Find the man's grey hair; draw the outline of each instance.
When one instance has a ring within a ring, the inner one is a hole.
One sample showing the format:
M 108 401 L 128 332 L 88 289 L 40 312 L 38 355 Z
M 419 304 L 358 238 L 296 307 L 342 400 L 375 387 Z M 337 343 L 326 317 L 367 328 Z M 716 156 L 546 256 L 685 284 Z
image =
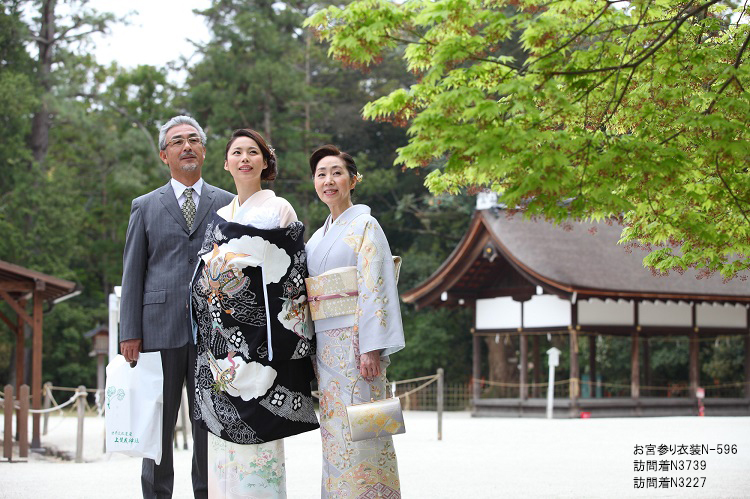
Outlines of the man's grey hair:
M 194 118 L 184 115 L 179 115 L 172 118 L 163 125 L 161 126 L 159 134 L 159 146 L 160 150 L 166 150 L 166 135 L 169 130 L 177 125 L 186 124 L 195 128 L 198 132 L 202 143 L 205 147 L 207 138 L 205 133 L 202 128 Z

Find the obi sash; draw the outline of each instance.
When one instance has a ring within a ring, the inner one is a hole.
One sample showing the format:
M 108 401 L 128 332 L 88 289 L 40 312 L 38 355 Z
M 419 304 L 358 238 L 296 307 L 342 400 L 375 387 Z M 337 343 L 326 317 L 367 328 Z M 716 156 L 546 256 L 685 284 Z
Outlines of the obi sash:
M 305 279 L 310 312 L 313 321 L 354 314 L 356 310 L 358 293 L 357 278 L 357 268 L 354 266 L 333 268 L 316 277 L 309 277 Z M 401 263 L 401 256 L 393 256 L 395 269 L 396 283 L 398 280 Z
M 355 266 L 335 268 L 315 277 L 309 277 L 305 279 L 311 316 L 314 321 L 346 315 L 354 314 L 356 309 L 358 292 L 357 283 L 357 271 Z

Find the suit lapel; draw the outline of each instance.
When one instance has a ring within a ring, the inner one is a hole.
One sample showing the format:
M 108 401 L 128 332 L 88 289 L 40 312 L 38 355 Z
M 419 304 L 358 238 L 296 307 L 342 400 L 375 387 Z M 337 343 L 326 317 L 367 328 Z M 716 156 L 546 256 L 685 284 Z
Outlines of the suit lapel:
M 180 208 L 173 190 L 170 183 L 168 183 L 160 190 L 160 200 L 161 202 L 169 213 L 180 225 L 186 233 L 189 233 L 185 218 Z M 202 205 L 200 202 L 199 207 L 199 212 Z
M 204 181 L 196 216 L 192 229 L 189 233 L 192 234 L 201 224 L 204 219 L 210 211 L 213 204 L 214 194 L 214 188 Z

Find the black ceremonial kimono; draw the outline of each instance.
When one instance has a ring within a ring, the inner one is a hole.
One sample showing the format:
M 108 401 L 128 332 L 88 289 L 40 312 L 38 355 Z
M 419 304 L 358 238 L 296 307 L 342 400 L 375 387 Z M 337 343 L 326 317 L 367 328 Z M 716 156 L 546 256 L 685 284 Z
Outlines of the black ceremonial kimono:
M 207 430 L 224 440 L 240 444 L 256 444 L 271 441 L 319 428 L 309 387 L 314 375 L 311 361 L 313 332 L 307 309 L 304 282 L 307 272 L 302 223 L 296 222 L 285 228 L 262 229 L 227 221 L 216 215 L 208 227 L 202 248 L 199 253 L 200 261 L 192 283 L 192 301 L 193 326 L 197 349 L 195 416 Z

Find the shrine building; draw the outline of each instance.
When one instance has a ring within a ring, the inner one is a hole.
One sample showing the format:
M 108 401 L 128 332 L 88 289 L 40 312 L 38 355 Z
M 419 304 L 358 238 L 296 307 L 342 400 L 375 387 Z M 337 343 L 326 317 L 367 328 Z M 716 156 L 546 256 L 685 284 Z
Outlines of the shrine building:
M 567 357 L 566 397 L 555 398 L 554 417 L 695 415 L 704 407 L 706 415 L 750 415 L 750 281 L 737 278 L 725 283 L 719 273 L 698 279 L 695 271 L 658 276 L 642 266 L 645 253 L 637 248 L 629 252 L 618 242 L 623 227 L 613 222 L 569 222 L 559 225 L 541 219 L 531 220 L 509 214 L 493 195 L 482 194 L 466 232 L 452 253 L 428 279 L 402 295 L 402 299 L 419 309 L 427 307 L 469 307 L 473 312 L 473 325 L 467 333 L 473 340 L 472 405 L 474 416 L 544 416 L 546 404 L 547 351 L 552 345 L 549 338 L 566 336 L 561 357 Z M 699 342 L 720 336 L 744 338 L 744 381 L 738 382 L 733 396 L 716 396 L 707 380 L 700 380 Z M 670 391 L 642 394 L 641 378 L 649 385 L 650 340 L 681 337 L 690 341 L 686 362 L 689 378 L 681 396 L 670 396 Z M 601 385 L 606 385 L 607 379 L 597 382 L 597 335 L 629 338 L 630 382 L 618 396 L 601 396 Z M 492 396 L 491 384 L 484 383 L 493 367 L 489 350 L 494 342 L 510 339 L 518 346 L 517 375 L 514 397 Z M 581 358 L 579 347 L 587 342 L 588 358 Z M 533 381 L 529 379 L 530 365 L 535 365 Z

